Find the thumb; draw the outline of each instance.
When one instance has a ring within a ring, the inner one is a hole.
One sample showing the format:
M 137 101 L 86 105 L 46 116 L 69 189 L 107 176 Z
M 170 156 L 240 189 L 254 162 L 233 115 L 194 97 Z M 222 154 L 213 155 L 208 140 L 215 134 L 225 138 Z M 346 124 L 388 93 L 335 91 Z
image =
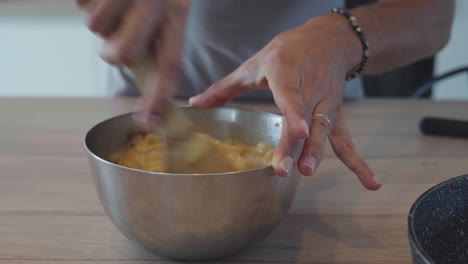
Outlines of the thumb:
M 203 107 L 214 107 L 221 106 L 229 102 L 237 96 L 247 91 L 254 89 L 254 83 L 250 80 L 253 80 L 254 72 L 249 70 L 244 66 L 240 66 L 238 69 L 227 76 L 223 79 L 217 82 L 210 86 L 207 90 L 202 93 L 190 98 L 188 103 L 192 106 Z

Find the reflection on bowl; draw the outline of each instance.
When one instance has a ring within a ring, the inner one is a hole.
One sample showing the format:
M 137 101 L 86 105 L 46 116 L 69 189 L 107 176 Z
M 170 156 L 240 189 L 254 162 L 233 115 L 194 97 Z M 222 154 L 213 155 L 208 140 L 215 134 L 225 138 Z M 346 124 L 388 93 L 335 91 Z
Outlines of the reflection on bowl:
M 437 263 L 468 263 L 468 175 L 464 175 L 443 182 L 433 187 L 420 196 L 413 205 L 410 211 L 408 221 L 409 240 L 414 263 L 418 264 Z
M 132 118 L 132 112 L 103 121 L 87 132 L 85 143 L 91 168 L 95 179 L 95 183 L 102 205 L 118 229 L 130 239 L 137 241 L 147 248 L 163 256 L 185 260 L 204 260 L 222 257 L 232 254 L 261 240 L 268 235 L 287 213 L 292 202 L 301 175 L 297 170 L 293 170 L 288 178 L 283 178 L 276 175 L 270 166 L 252 170 L 217 174 L 175 174 L 148 172 L 120 166 L 108 161 L 109 155 L 127 142 L 128 136 L 135 128 Z M 222 139 L 227 138 L 250 145 L 263 141 L 274 147 L 278 144 L 281 131 L 281 117 L 273 114 L 225 107 L 213 109 L 184 108 L 185 113 L 199 125 L 202 130 Z

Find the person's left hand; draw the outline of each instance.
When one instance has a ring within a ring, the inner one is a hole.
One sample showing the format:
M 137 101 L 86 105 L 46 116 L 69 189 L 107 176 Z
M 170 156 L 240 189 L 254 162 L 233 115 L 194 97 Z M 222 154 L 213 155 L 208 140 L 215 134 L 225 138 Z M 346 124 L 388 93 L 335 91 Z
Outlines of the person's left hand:
M 337 157 L 351 170 L 356 174 L 365 188 L 376 191 L 380 186 L 372 171 L 353 146 L 351 139 L 346 127 L 342 107 L 343 93 L 346 73 L 359 63 L 361 54 L 360 42 L 349 27 L 348 21 L 338 15 L 331 14 L 312 19 L 304 25 L 280 34 L 261 50 L 228 76 L 212 85 L 208 90 L 190 99 L 190 105 L 202 107 L 211 107 L 223 105 L 242 93 L 255 89 L 270 89 L 273 94 L 275 102 L 284 116 L 281 139 L 273 158 L 273 167 L 280 176 L 287 176 L 296 163 L 300 172 L 304 175 L 311 175 L 315 173 L 323 156 L 325 145 L 328 138 Z

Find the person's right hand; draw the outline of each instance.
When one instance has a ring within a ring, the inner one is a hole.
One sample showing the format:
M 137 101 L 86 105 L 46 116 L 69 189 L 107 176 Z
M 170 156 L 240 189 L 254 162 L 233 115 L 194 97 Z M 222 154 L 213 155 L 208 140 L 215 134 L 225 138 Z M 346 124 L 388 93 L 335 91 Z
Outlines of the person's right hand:
M 120 64 L 131 66 L 147 59 L 151 60 L 152 69 L 148 69 L 148 73 L 143 90 L 143 102 L 140 107 L 142 112 L 136 119 L 141 125 L 147 128 L 154 127 L 159 117 L 163 113 L 165 102 L 171 99 L 177 88 L 180 71 L 180 60 L 183 43 L 185 24 L 189 8 L 189 0 L 76 0 L 78 7 L 85 13 L 87 27 L 102 38 L 104 42 L 100 55 L 107 62 L 111 64 Z

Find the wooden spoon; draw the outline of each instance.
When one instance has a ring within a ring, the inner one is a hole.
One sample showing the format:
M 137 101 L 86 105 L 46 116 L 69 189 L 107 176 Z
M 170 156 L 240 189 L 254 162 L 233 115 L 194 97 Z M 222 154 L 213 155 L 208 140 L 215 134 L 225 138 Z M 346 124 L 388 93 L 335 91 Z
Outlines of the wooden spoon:
M 214 139 L 210 136 L 204 133 L 200 133 L 200 131 L 175 103 L 170 102 L 161 122 L 158 126 L 156 133 L 162 136 L 166 140 L 169 172 L 183 174 L 195 174 L 218 173 L 236 171 L 234 164 L 218 146 L 214 144 Z M 149 59 L 145 60 L 132 66 L 131 69 L 136 79 L 137 87 L 143 95 L 144 93 L 143 89 L 148 70 L 153 66 Z

